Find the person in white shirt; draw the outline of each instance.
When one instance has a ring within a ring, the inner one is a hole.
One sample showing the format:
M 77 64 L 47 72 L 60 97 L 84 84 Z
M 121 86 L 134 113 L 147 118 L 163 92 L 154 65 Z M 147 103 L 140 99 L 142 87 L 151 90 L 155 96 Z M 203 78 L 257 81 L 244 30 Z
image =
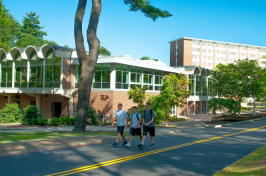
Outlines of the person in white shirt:
M 140 135 L 140 140 L 142 140 L 141 129 L 141 120 L 142 122 L 141 114 L 137 112 L 137 107 L 135 106 L 132 107 L 132 112 L 133 112 L 130 116 L 130 126 L 131 124 L 130 133 L 130 138 L 128 143 L 124 145 L 127 147 L 131 147 L 131 144 L 133 137 L 136 133 L 139 137 Z
M 127 142 L 124 134 L 123 133 L 125 125 L 127 129 L 128 125 L 128 121 L 127 116 L 128 118 L 127 112 L 124 110 L 122 110 L 122 105 L 120 102 L 118 105 L 118 110 L 115 112 L 114 117 L 117 118 L 117 134 L 118 132 L 117 138 L 115 142 L 112 142 L 112 145 L 115 147 L 117 147 L 117 144 L 121 136 L 122 136 L 122 137 L 124 141 L 123 145 L 125 145 Z M 113 121 L 112 126 L 114 126 L 114 122 Z M 126 120 L 126 124 L 125 122 Z

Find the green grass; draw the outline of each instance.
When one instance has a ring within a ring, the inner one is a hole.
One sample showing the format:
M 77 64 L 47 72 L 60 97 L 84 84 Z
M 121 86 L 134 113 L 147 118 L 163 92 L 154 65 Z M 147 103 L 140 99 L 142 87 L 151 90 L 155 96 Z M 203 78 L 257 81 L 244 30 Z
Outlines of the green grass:
M 248 155 L 231 165 L 227 167 L 220 172 L 215 175 L 216 176 L 265 176 L 266 174 L 266 145 L 256 150 L 252 153 Z
M 32 132 L 14 133 L 0 133 L 0 143 L 6 143 L 19 142 L 28 141 L 39 140 L 56 138 L 69 137 L 82 136 L 101 135 L 109 135 L 116 136 L 117 134 L 117 132 L 100 132 L 88 131 L 88 132 L 81 134 L 74 133 L 68 132 Z M 129 135 L 129 132 L 125 132 L 125 135 Z

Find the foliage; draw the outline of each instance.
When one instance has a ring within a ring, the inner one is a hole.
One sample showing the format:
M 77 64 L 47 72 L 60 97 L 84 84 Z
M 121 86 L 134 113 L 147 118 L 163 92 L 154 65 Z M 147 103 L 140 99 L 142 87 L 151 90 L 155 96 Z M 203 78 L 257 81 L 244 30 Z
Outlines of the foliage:
M 153 109 L 156 115 L 156 124 L 159 124 L 161 118 L 161 121 L 167 118 L 169 115 L 173 106 L 180 107 L 181 107 L 187 102 L 183 101 L 188 97 L 189 97 L 189 91 L 187 90 L 187 86 L 189 85 L 188 81 L 184 75 L 180 74 L 177 75 L 173 74 L 169 74 L 164 77 L 164 83 L 162 87 L 161 86 L 160 94 L 156 96 L 152 96 L 148 101 L 151 105 L 151 109 Z
M 38 118 L 37 120 L 37 124 L 43 126 L 49 125 L 48 124 L 48 119 L 44 118 Z
M 250 60 L 246 59 L 244 60 L 238 60 L 237 62 L 228 64 L 229 65 L 218 64 L 213 72 L 213 77 L 215 81 L 212 85 L 213 92 L 217 92 L 219 97 L 221 97 L 238 100 L 240 103 L 244 97 L 255 97 L 258 101 L 266 95 L 266 70 L 258 66 L 257 60 Z M 241 109 L 241 105 L 239 102 L 239 110 Z
M 1 110 L 0 111 L 0 123 L 7 123 L 20 122 L 22 118 L 22 112 L 19 108 L 18 104 L 14 103 L 10 103 L 12 104 L 6 104 L 4 108 Z
M 95 108 L 93 108 L 90 106 L 89 105 L 88 112 L 88 121 L 93 125 L 98 125 L 97 116 L 96 111 L 93 109 Z
M 151 60 L 151 58 L 147 56 L 143 56 L 140 60 Z
M 19 24 L 8 11 L 8 9 L 6 9 L 2 2 L 2 0 L 0 0 L 0 48 L 2 48 L 6 50 L 9 50 L 13 44 L 19 32 L 20 25 Z
M 74 125 L 75 121 L 75 118 L 61 116 L 60 118 L 62 122 L 62 124 L 69 125 Z
M 39 109 L 36 106 L 30 105 L 28 106 L 27 107 L 23 109 L 24 115 L 22 120 L 23 124 L 28 125 L 33 125 L 37 124 L 37 119 L 40 118 L 41 118 L 41 114 Z
M 233 115 L 239 112 L 239 102 L 232 99 L 231 99 L 214 98 L 209 101 L 209 109 L 212 109 L 212 114 L 215 115 L 216 115 L 217 110 L 218 112 L 219 110 L 224 118 L 230 114 L 231 115 Z
M 99 54 L 101 54 L 111 56 L 111 52 L 106 49 L 105 47 L 101 46 L 100 45 Z
M 132 99 L 132 100 L 136 105 L 137 103 L 137 111 L 142 114 L 140 115 L 143 116 L 143 113 L 145 109 L 145 107 L 144 103 L 146 99 L 146 95 L 145 93 L 148 88 L 148 86 L 143 86 L 143 88 L 142 88 L 138 86 L 131 86 L 130 90 L 128 92 L 129 97 L 127 98 Z M 132 109 L 130 109 L 132 108 L 128 109 L 128 113 L 130 114 L 132 113 Z
M 158 61 L 160 60 L 157 59 L 152 59 L 157 62 Z
M 162 18 L 166 18 L 172 16 L 168 11 L 163 11 L 158 8 L 156 8 L 153 6 L 151 6 L 149 1 L 145 0 L 124 0 L 124 2 L 126 5 L 130 5 L 130 10 L 128 11 L 135 11 L 135 12 L 139 10 L 147 17 L 152 19 L 154 21 L 160 17 Z
M 62 125 L 62 121 L 61 118 L 55 117 L 54 117 L 50 120 L 50 124 L 49 125 L 53 126 L 57 126 Z
M 39 38 L 37 38 L 34 36 L 30 34 L 25 34 L 23 37 L 19 38 L 15 44 L 15 46 L 23 48 L 25 48 L 30 45 L 37 46 L 41 47 L 42 46 L 45 44 L 49 44 L 58 46 L 58 44 L 53 41 L 50 41 Z

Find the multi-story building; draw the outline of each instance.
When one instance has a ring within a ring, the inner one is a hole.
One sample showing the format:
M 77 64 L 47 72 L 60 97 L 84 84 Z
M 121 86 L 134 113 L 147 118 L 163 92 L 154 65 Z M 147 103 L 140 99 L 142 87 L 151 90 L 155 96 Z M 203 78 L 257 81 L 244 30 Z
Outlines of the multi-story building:
M 1 82 L 0 93 L 0 108 L 2 109 L 6 103 L 18 103 L 21 109 L 29 105 L 35 105 L 40 109 L 43 116 L 50 119 L 52 115 L 52 102 L 54 102 L 54 113 L 57 117 L 61 115 L 68 116 L 73 116 L 77 110 L 78 92 L 80 69 L 76 51 L 68 48 L 50 45 L 45 45 L 41 47 L 29 46 L 26 48 L 12 48 L 10 53 L 0 48 L 0 78 Z M 163 76 L 171 73 L 186 75 L 192 84 L 187 88 L 191 90 L 191 96 L 186 100 L 188 104 L 183 107 L 173 107 L 171 115 L 180 115 L 206 113 L 208 109 L 207 106 L 208 99 L 213 95 L 208 85 L 213 81 L 209 78 L 210 70 L 193 66 L 170 67 L 161 62 L 151 61 L 143 61 L 131 57 L 127 55 L 119 56 L 110 56 L 100 55 L 95 70 L 90 100 L 89 104 L 96 110 L 100 110 L 111 118 L 117 109 L 117 104 L 122 103 L 125 110 L 131 108 L 134 104 L 128 97 L 127 93 L 131 85 L 141 86 L 145 85 L 149 86 L 147 94 L 152 95 L 158 95 L 163 82 Z
M 216 65 L 220 63 L 227 64 L 232 63 L 239 59 L 244 59 L 248 58 L 249 59 L 258 61 L 259 66 L 264 67 L 266 66 L 266 47 L 242 44 L 225 42 L 209 40 L 193 38 L 184 37 L 184 38 L 177 39 L 169 42 L 170 44 L 170 66 L 197 66 L 204 67 L 209 69 L 213 69 Z

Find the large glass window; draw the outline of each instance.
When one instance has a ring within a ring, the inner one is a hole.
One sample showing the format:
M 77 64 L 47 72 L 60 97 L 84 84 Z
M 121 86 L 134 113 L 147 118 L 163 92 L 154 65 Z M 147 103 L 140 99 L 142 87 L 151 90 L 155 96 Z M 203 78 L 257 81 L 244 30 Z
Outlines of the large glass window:
M 147 85 L 148 86 L 148 90 L 153 90 L 153 83 L 154 85 L 153 80 L 153 74 L 154 74 L 152 70 L 146 69 L 144 69 L 143 72 L 143 85 Z
M 57 57 L 54 57 L 54 53 L 52 47 L 49 51 L 48 49 L 47 55 L 45 61 L 45 87 L 51 88 L 52 86 L 52 81 L 54 81 L 54 87 L 58 88 L 60 87 L 61 69 L 61 58 Z
M 155 71 L 154 80 L 155 78 L 154 82 L 155 86 L 154 85 L 154 90 L 159 91 L 162 85 L 163 85 L 163 81 L 164 75 L 163 77 L 163 72 L 157 71 Z
M 196 96 L 201 96 L 200 92 L 201 94 L 201 76 L 197 75 L 196 76 Z
M 30 60 L 30 66 L 29 83 L 29 87 L 43 87 L 43 59 L 37 58 L 37 54 L 36 51 L 34 51 L 31 53 Z
M 93 88 L 104 89 L 110 89 L 110 76 L 111 64 L 96 64 L 93 80 Z
M 130 86 L 141 86 L 142 80 L 142 72 L 141 68 L 135 67 L 131 67 L 131 73 L 130 71 L 131 76 L 130 81 L 131 79 L 131 83 Z
M 190 81 L 189 90 L 191 91 L 191 95 L 194 96 L 195 94 L 195 75 L 189 75 L 189 83 Z
M 20 88 L 27 87 L 27 62 L 29 61 L 21 59 L 21 56 L 19 52 L 17 52 L 17 54 L 15 56 L 15 81 L 14 86 Z
M 211 88 L 212 84 L 212 78 L 208 78 L 208 96 L 212 96 L 212 86 Z
M 9 61 L 7 60 L 5 55 L 2 55 L 1 62 L 1 87 L 12 87 L 12 67 L 13 61 Z
M 116 64 L 116 89 L 128 89 L 129 83 L 129 66 L 124 65 Z
M 204 76 L 202 78 L 202 96 L 207 96 L 207 78 L 208 77 Z

